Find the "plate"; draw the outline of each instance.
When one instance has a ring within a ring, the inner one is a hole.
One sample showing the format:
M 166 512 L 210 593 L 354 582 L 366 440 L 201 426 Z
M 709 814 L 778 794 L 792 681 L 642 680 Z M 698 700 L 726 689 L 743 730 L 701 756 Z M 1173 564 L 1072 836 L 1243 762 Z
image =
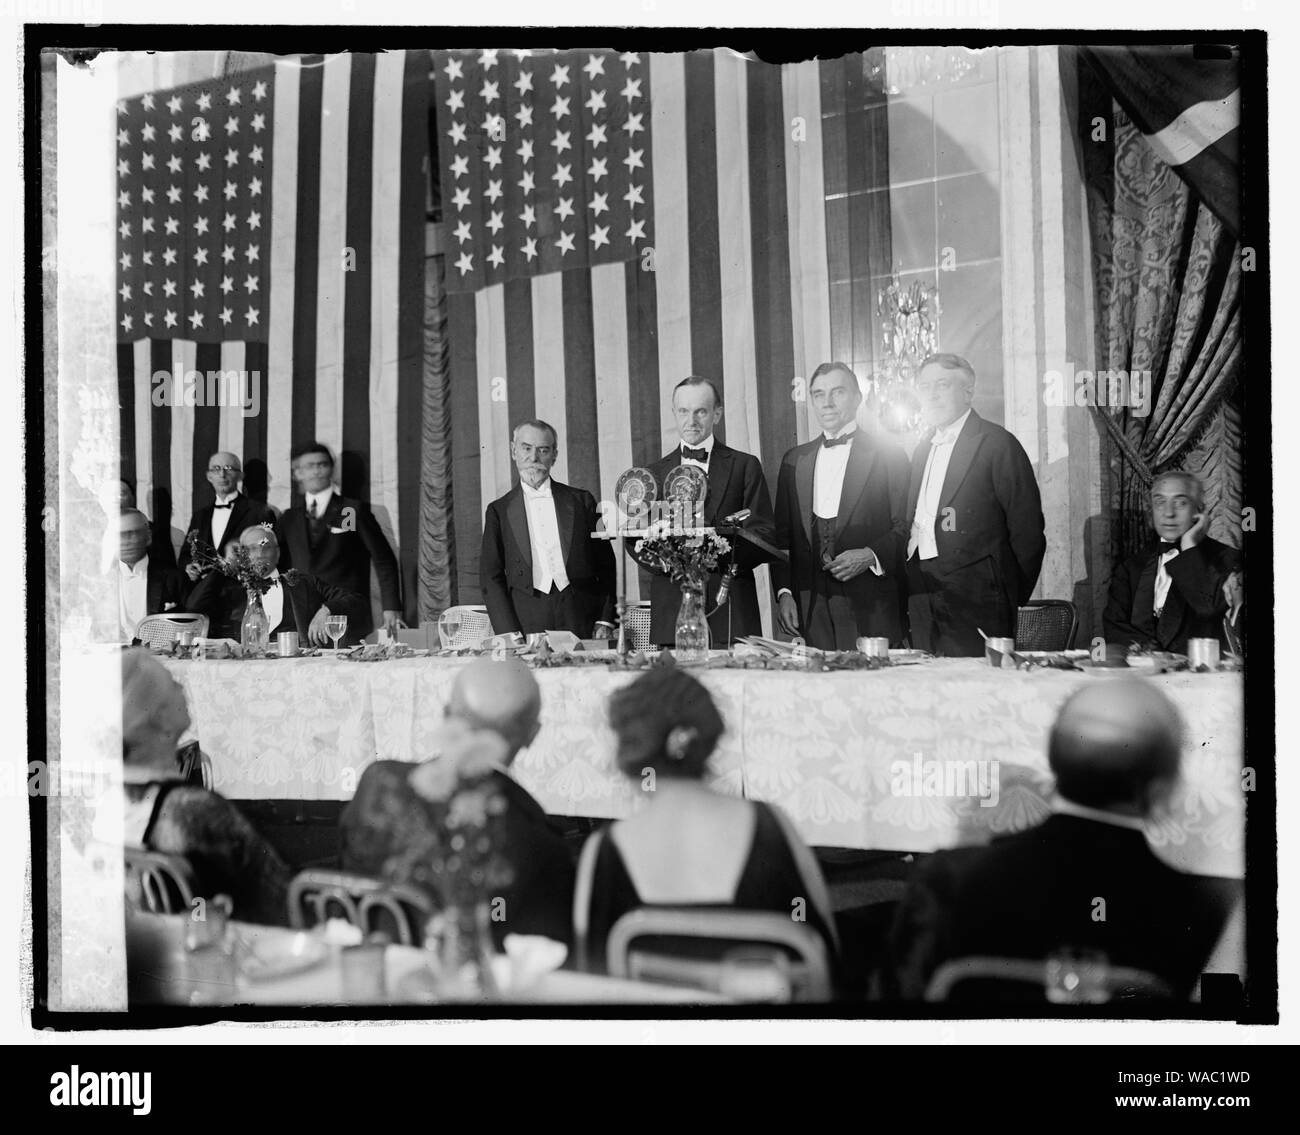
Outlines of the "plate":
M 297 932 L 292 934 L 275 933 L 260 935 L 244 942 L 244 951 L 240 963 L 240 971 L 246 978 L 256 981 L 276 979 L 313 968 L 325 962 L 329 956 L 329 947 L 315 933 Z
M 921 649 L 890 649 L 889 656 L 891 665 L 903 665 L 920 663 L 931 659 L 932 655 Z
M 1153 672 L 1151 668 L 1141 667 L 1117 666 L 1102 665 L 1088 660 L 1077 660 L 1074 664 L 1080 671 L 1091 676 L 1104 677 L 1127 676 L 1139 676 Z

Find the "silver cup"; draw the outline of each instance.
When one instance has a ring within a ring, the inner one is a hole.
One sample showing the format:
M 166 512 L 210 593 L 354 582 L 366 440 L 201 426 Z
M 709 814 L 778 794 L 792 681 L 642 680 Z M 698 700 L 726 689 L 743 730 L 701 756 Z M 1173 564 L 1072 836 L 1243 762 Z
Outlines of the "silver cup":
M 179 644 L 182 648 L 189 649 L 195 644 L 196 632 L 191 628 L 179 630 L 177 636 Z
M 1203 666 L 1213 670 L 1218 668 L 1220 661 L 1220 645 L 1217 639 L 1211 638 L 1191 638 L 1188 642 L 1188 664 L 1190 669 L 1194 671 Z
M 1008 637 L 989 638 L 986 642 L 986 657 L 990 665 L 996 667 L 1014 667 L 1014 663 L 1009 656 L 1015 650 L 1015 639 Z
M 277 637 L 277 652 L 279 657 L 297 657 L 300 647 L 300 641 L 298 631 L 283 631 Z
M 889 639 L 885 637 L 859 637 L 856 641 L 857 650 L 862 654 L 868 657 L 887 660 L 889 656 Z

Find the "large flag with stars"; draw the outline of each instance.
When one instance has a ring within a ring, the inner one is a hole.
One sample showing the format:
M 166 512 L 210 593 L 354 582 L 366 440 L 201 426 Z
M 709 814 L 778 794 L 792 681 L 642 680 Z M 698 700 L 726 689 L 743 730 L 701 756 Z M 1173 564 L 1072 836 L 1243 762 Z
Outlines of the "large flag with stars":
M 483 509 L 513 485 L 508 440 L 512 425 L 535 416 L 553 424 L 561 437 L 555 477 L 609 500 L 621 471 L 659 459 L 675 442 L 670 391 L 687 374 L 708 376 L 723 388 L 725 413 L 719 432 L 728 445 L 760 455 L 772 481 L 784 451 L 807 434 L 798 380 L 830 356 L 831 342 L 821 104 L 830 71 L 815 62 L 786 66 L 764 64 L 727 50 L 667 54 L 590 50 L 552 51 L 435 51 L 437 154 L 446 232 L 457 581 L 461 602 L 481 602 L 477 566 Z
M 408 606 L 413 610 L 418 523 L 430 54 L 420 51 L 286 58 L 272 66 L 120 99 L 116 115 L 119 387 L 124 474 L 155 521 L 167 523 L 178 547 L 193 511 L 212 500 L 205 473 L 211 453 L 224 449 L 242 458 L 249 488 L 281 509 L 293 502 L 289 455 L 293 443 L 317 438 L 339 455 L 343 492 L 367 498 L 403 562 Z

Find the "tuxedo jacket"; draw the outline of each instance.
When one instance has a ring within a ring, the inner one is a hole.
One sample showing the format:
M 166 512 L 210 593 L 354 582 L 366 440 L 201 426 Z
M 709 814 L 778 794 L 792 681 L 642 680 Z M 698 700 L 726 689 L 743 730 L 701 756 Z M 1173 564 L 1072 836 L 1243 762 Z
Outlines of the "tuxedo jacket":
M 1102 625 L 1107 642 L 1135 643 L 1185 654 L 1189 637 L 1205 637 L 1223 641 L 1223 620 L 1228 608 L 1223 586 L 1229 574 L 1242 565 L 1238 551 L 1207 536 L 1191 549 L 1182 551 L 1165 565 L 1172 582 L 1158 624 L 1154 615 L 1155 581 L 1161 545 L 1158 540 L 1122 562 L 1112 576 Z
M 177 571 L 160 563 L 150 554 L 147 568 L 146 587 L 146 616 L 183 610 L 185 601 L 182 580 Z M 96 637 L 119 642 L 122 631 L 118 621 L 117 606 L 114 599 L 111 618 L 106 607 L 103 618 L 97 616 L 94 631 Z M 119 569 L 116 560 L 111 566 L 112 573 L 117 573 Z M 116 582 L 116 574 L 111 577 Z
M 400 611 L 402 607 L 400 570 L 392 549 L 369 507 L 358 499 L 343 497 L 334 491 L 325 510 L 319 541 L 313 545 L 310 522 L 304 504 L 285 510 L 280 521 L 281 543 L 280 571 L 297 568 L 363 599 L 363 609 L 359 611 L 354 625 L 350 616 L 346 644 L 362 640 L 374 630 L 374 624 L 370 601 L 370 568 L 373 563 L 379 583 L 382 609 Z
M 275 524 L 276 516 L 268 506 L 253 500 L 240 493 L 231 504 L 230 515 L 221 543 L 225 543 L 240 536 L 247 528 L 263 523 Z M 197 511 L 192 518 L 176 562 L 178 570 L 182 573 L 193 558 L 189 543 L 191 535 L 196 535 L 199 540 L 206 544 L 212 544 L 211 524 L 215 508 L 215 501 Z M 183 577 L 185 586 L 191 587 L 187 577 Z M 223 549 L 219 547 L 214 549 L 219 555 Z
M 491 925 L 498 949 L 507 933 L 540 935 L 566 943 L 572 942 L 572 914 L 575 862 L 562 836 L 553 828 L 538 802 L 511 777 L 499 771 L 490 774 L 506 803 L 498 851 L 508 867 L 512 880 L 502 888 L 506 918 Z M 436 812 L 409 786 L 409 777 L 417 764 L 381 759 L 365 768 L 353 798 L 341 813 L 341 869 L 384 880 L 401 881 L 412 856 L 438 836 Z
M 928 572 L 945 579 L 945 592 L 968 614 L 971 625 L 1009 627 L 1006 634 L 1014 634 L 1017 607 L 1028 601 L 1037 582 L 1046 546 L 1044 521 L 1039 490 L 1030 461 L 1019 441 L 1006 429 L 985 420 L 972 410 L 955 443 L 940 495 L 935 525 L 938 558 L 922 563 Z M 908 534 L 916 509 L 934 430 L 923 436 L 912 456 L 906 515 Z
M 975 956 L 1039 960 L 1065 947 L 1105 952 L 1111 965 L 1138 968 L 1163 978 L 1180 998 L 1189 995 L 1241 889 L 1237 881 L 1185 875 L 1163 863 L 1151 852 L 1142 831 L 1059 813 L 1035 828 L 993 841 L 989 846 L 938 852 L 919 863 L 894 925 L 891 949 L 898 994 L 920 998 L 934 972 L 943 962 Z
M 704 526 L 718 526 L 726 516 L 748 509 L 751 514 L 743 526 L 771 540 L 774 528 L 770 494 L 758 457 L 723 445 L 715 436 L 707 477 L 707 490 L 703 508 Z M 763 633 L 753 569 L 769 558 L 753 544 L 738 537 L 729 537 L 740 570 L 730 586 L 728 602 L 709 619 L 713 645 L 724 646 L 738 637 Z M 651 644 L 671 645 L 675 642 L 677 617 L 681 599 L 680 587 L 669 576 L 651 569 Z M 669 474 L 681 464 L 681 445 L 648 467 L 658 486 L 658 499 L 664 498 L 664 485 Z M 706 587 L 706 610 L 715 608 L 722 575 L 717 571 L 709 576 Z M 635 539 L 627 541 L 629 553 L 635 557 Z M 729 566 L 730 560 L 723 560 L 722 567 Z
M 852 605 L 857 634 L 888 637 L 894 642 L 902 638 L 901 598 L 903 558 L 910 518 L 906 513 L 909 468 L 903 448 L 878 434 L 859 428 L 852 439 L 835 524 L 834 553 L 869 547 L 876 555 L 884 572 L 880 577 L 868 570 L 840 586 Z M 773 580 L 776 590 L 788 587 L 796 600 L 801 626 L 807 629 L 816 576 L 828 576 L 822 565 L 821 550 L 813 545 L 813 497 L 815 466 L 823 442 L 820 437 L 793 448 L 784 455 L 778 477 L 776 511 L 776 542 L 790 552 L 790 564 L 773 564 Z
M 369 603 L 355 593 L 304 573 L 300 574 L 296 583 L 290 583 L 281 573 L 281 587 L 285 595 L 282 618 L 278 625 L 269 627 L 270 636 L 274 636 L 282 630 L 299 632 L 302 646 L 307 646 L 310 623 L 321 606 L 326 606 L 331 613 L 348 616 L 348 640 L 353 637 L 353 621 L 368 613 Z M 198 582 L 190 594 L 187 605 L 190 610 L 209 617 L 209 637 L 229 637 L 239 642 L 247 600 L 246 590 L 238 582 L 214 570 Z
M 596 621 L 615 622 L 616 566 L 611 541 L 591 538 L 600 517 L 591 492 L 550 480 L 559 536 L 570 586 L 570 627 L 527 627 L 527 631 L 568 629 L 583 638 L 590 638 Z M 519 483 L 508 493 L 487 505 L 480 557 L 480 572 L 484 597 L 494 633 L 525 632 L 520 611 L 533 600 L 533 560 L 525 499 Z

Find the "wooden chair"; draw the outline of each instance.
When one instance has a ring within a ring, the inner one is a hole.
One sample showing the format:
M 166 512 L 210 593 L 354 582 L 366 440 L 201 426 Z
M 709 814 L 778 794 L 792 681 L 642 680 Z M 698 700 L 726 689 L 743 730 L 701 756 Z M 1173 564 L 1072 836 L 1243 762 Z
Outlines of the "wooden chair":
M 649 601 L 642 601 L 628 606 L 625 613 L 627 646 L 629 650 L 643 652 L 649 651 L 650 646 L 651 608 Z
M 1030 600 L 1027 605 L 1018 608 L 1015 642 L 1017 651 L 1063 651 L 1073 648 L 1078 625 L 1077 609 L 1071 601 L 1057 599 Z
M 392 931 L 398 944 L 419 946 L 422 942 L 424 925 L 435 912 L 432 902 L 421 892 L 411 887 L 385 883 L 362 875 L 330 870 L 309 869 L 301 872 L 291 881 L 288 896 L 288 913 L 292 927 L 301 929 L 323 922 L 331 917 L 341 917 L 367 934 L 379 930 Z
M 194 630 L 196 637 L 206 637 L 210 622 L 206 615 L 188 612 L 169 612 L 146 616 L 137 626 L 134 636 L 146 646 L 166 645 L 175 641 L 182 630 Z
M 182 856 L 126 846 L 124 854 L 126 892 L 129 905 L 151 914 L 170 914 L 185 913 L 190 910 L 196 890 L 193 872 L 188 861 Z
M 1035 1002 L 1041 1004 L 1087 1005 L 1125 1000 L 1166 1001 L 1174 999 L 1171 988 L 1160 978 L 1146 971 L 1125 967 L 1101 966 L 1089 992 L 1080 992 L 1077 998 L 1067 995 L 1054 997 L 1049 994 L 1050 963 L 1046 960 L 972 956 L 949 961 L 941 965 L 932 976 L 925 994 L 927 1002 L 946 1002 L 960 1000 Z
M 443 614 L 456 613 L 461 620 L 457 634 L 453 637 L 449 645 L 453 647 L 466 646 L 475 646 L 494 634 L 486 606 L 466 605 L 449 607 Z M 441 638 L 435 626 L 434 633 L 437 641 L 431 644 L 435 649 L 442 646 Z
M 725 958 L 728 952 L 742 946 L 769 947 L 782 958 L 789 977 L 792 1002 L 824 1002 L 831 999 L 830 967 L 825 943 L 817 932 L 779 912 L 678 907 L 649 907 L 631 911 L 616 922 L 607 940 L 607 967 L 611 976 L 686 986 L 724 993 Z

